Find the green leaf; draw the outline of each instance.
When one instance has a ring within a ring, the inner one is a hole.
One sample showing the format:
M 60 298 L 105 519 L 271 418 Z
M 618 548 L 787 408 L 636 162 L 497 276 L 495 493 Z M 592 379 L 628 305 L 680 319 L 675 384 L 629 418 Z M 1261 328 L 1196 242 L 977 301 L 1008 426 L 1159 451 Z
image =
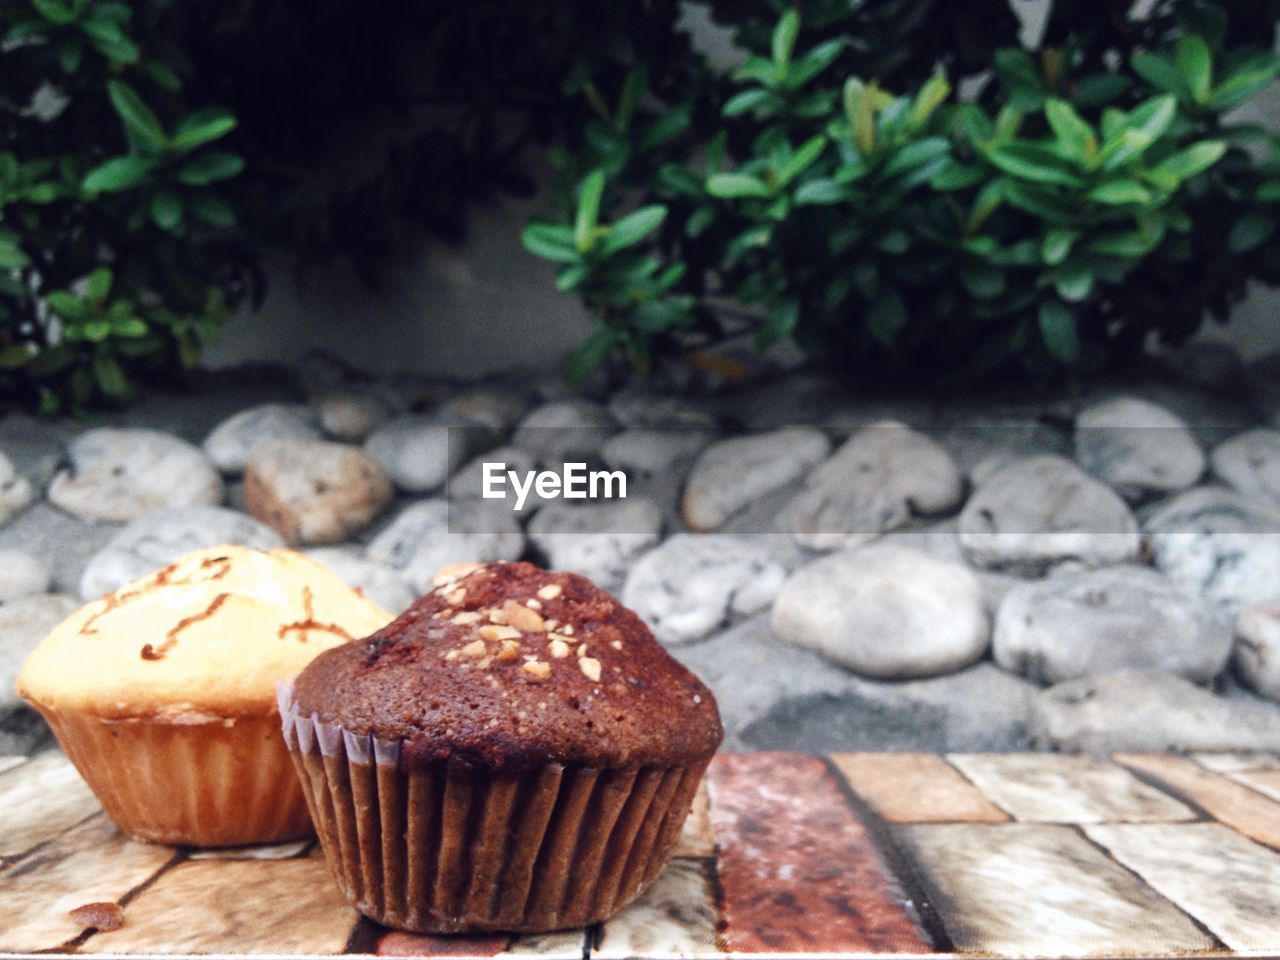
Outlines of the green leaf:
M 988 152 L 988 157 L 997 168 L 1010 175 L 1037 183 L 1050 184 L 1078 188 L 1084 185 L 1083 179 L 1074 171 L 1069 163 L 1046 147 L 1028 142 L 1001 144 Z
M 1131 65 L 1136 73 L 1153 86 L 1182 100 L 1191 100 L 1191 95 L 1183 75 L 1173 61 L 1166 56 L 1154 53 L 1137 53 L 1131 59 Z
M 739 93 L 729 100 L 722 109 L 722 115 L 729 117 L 739 116 L 771 102 L 775 106 L 780 103 L 776 95 L 769 90 L 758 88 L 753 88 Z
M 81 186 L 88 193 L 112 193 L 127 190 L 143 182 L 155 167 L 155 161 L 136 155 L 128 155 L 109 160 L 95 168 L 86 176 Z
M 827 142 L 824 136 L 816 135 L 797 148 L 776 170 L 776 181 L 779 186 L 785 186 L 811 166 L 823 152 Z
M 10 270 L 24 268 L 30 264 L 30 259 L 22 250 L 16 240 L 5 236 L 0 236 L 0 269 Z
M 1228 234 L 1227 247 L 1233 253 L 1244 253 L 1257 248 L 1274 236 L 1277 229 L 1277 218 L 1270 214 L 1256 211 L 1247 213 L 1237 220 Z
M 875 101 L 877 89 L 874 84 L 867 86 L 860 79 L 851 77 L 846 82 L 843 89 L 844 108 L 852 131 L 854 144 L 859 154 L 865 157 L 874 151 L 876 144 L 875 117 L 876 107 Z
M 16 345 L 0 351 L 0 369 L 7 370 L 19 369 L 27 364 L 34 355 L 29 347 L 22 345 Z
M 913 133 L 922 130 L 939 106 L 945 102 L 951 91 L 951 85 L 943 74 L 935 73 L 926 81 L 917 94 L 904 122 L 905 131 Z
M 1078 262 L 1062 265 L 1054 274 L 1053 279 L 1054 287 L 1063 300 L 1074 303 L 1082 302 L 1088 298 L 1093 289 L 1095 277 L 1093 271 Z
M 561 292 L 569 292 L 579 287 L 590 275 L 590 268 L 585 264 L 578 261 L 566 267 L 558 273 L 555 281 L 556 289 Z
M 771 51 L 773 62 L 777 67 L 785 69 L 790 63 L 800 28 L 800 20 L 798 12 L 793 8 L 789 8 L 778 21 L 772 36 Z
M 119 24 L 111 20 L 91 19 L 81 23 L 81 29 L 90 39 L 95 48 L 115 64 L 120 65 L 136 64 L 140 57 L 140 49 L 124 33 Z
M 1138 181 L 1126 177 L 1105 181 L 1088 191 L 1087 197 L 1096 202 L 1109 205 L 1146 204 L 1152 200 L 1152 193 Z
M 1165 95 L 1151 98 L 1135 107 L 1129 114 L 1127 124 L 1129 128 L 1143 135 L 1152 144 L 1165 134 L 1177 114 L 1177 103 L 1173 96 Z
M 1154 246 L 1152 239 L 1137 230 L 1133 230 L 1099 236 L 1088 243 L 1087 247 L 1090 251 L 1108 256 L 1124 258 L 1139 258 L 1145 256 Z
M 979 263 L 968 263 L 959 268 L 959 276 L 963 285 L 972 296 L 979 299 L 989 299 L 1002 295 L 1006 289 L 1006 280 L 1004 272 L 995 267 Z
M 949 154 L 951 144 L 944 137 L 928 137 L 908 144 L 892 154 L 884 165 L 882 172 L 886 178 L 934 161 Z
M 1045 263 L 1049 265 L 1056 265 L 1065 260 L 1079 236 L 1079 232 L 1073 229 L 1061 228 L 1050 228 L 1046 232 L 1041 245 L 1041 255 Z
M 1038 312 L 1038 323 L 1042 340 L 1051 356 L 1066 364 L 1071 364 L 1078 360 L 1080 355 L 1080 344 L 1075 315 L 1067 305 L 1056 299 L 1049 299 L 1041 302 Z
M 171 144 L 174 149 L 180 152 L 188 152 L 198 147 L 227 135 L 238 126 L 236 119 L 228 110 L 217 108 L 206 108 L 190 115 L 177 125 Z
M 771 307 L 767 312 L 766 319 L 757 335 L 757 346 L 762 349 L 767 347 L 793 333 L 798 324 L 800 312 L 798 301 L 786 300 Z
M 847 47 L 847 41 L 843 38 L 836 38 L 822 43 L 815 47 L 798 62 L 793 65 L 788 73 L 787 84 L 788 89 L 795 90 L 803 87 L 833 63 Z
M 63 26 L 73 23 L 79 16 L 78 5 L 62 0 L 31 0 L 32 7 L 44 18 L 55 25 Z
M 1188 34 L 1178 38 L 1175 47 L 1175 61 L 1180 73 L 1196 103 L 1203 104 L 1208 99 L 1212 84 L 1212 56 L 1208 45 L 1202 37 L 1194 34 Z
M 580 382 L 609 358 L 616 344 L 616 336 L 611 329 L 602 326 L 589 336 L 570 356 L 566 364 L 566 375 L 571 381 Z
M 895 288 L 890 287 L 883 290 L 871 305 L 867 313 L 866 320 L 868 331 L 874 339 L 887 346 L 891 345 L 897 334 L 907 323 L 906 305 Z
M 644 207 L 624 216 L 615 222 L 603 238 L 600 245 L 601 252 L 607 255 L 639 242 L 659 227 L 666 218 L 668 211 L 666 206 L 654 204 Z
M 44 297 L 48 307 L 60 316 L 71 321 L 83 321 L 90 315 L 87 307 L 79 298 L 67 291 L 52 291 Z
M 107 397 L 116 400 L 122 400 L 127 398 L 129 394 L 129 385 L 123 369 L 115 358 L 107 354 L 99 353 L 93 357 L 93 372 L 98 385 Z
M 706 184 L 707 191 L 712 195 L 724 199 L 747 198 L 768 198 L 771 194 L 769 188 L 762 180 L 749 174 L 731 173 L 718 173 L 708 177 Z
M 595 233 L 598 222 L 599 211 L 605 183 L 605 176 L 602 170 L 597 169 L 591 172 L 581 183 L 578 194 L 578 202 L 574 228 L 574 242 L 578 251 L 585 252 L 591 249 L 595 240 Z
M 243 158 L 235 154 L 220 152 L 212 152 L 200 156 L 181 167 L 176 175 L 179 182 L 189 185 L 201 186 L 235 177 L 245 168 L 245 162 Z
M 1269 50 L 1255 55 L 1236 67 L 1217 87 L 1211 94 L 1207 104 L 1210 109 L 1220 112 L 1228 110 L 1252 96 L 1272 81 L 1280 70 L 1280 57 Z
M 214 227 L 227 228 L 235 226 L 236 218 L 235 213 L 228 203 L 221 198 L 208 193 L 201 193 L 186 198 L 186 206 L 195 216 Z
M 850 198 L 849 188 L 831 179 L 814 179 L 801 184 L 797 189 L 794 195 L 794 200 L 797 205 L 826 205 L 844 202 Z
M 109 296 L 113 281 L 113 275 L 110 269 L 104 266 L 95 269 L 87 276 L 85 286 L 87 298 L 95 304 L 102 304 Z
M 965 227 L 967 234 L 972 234 L 979 230 L 986 221 L 1005 201 L 1007 182 L 1002 178 L 997 178 L 988 182 L 978 193 L 973 202 Z
M 1075 110 L 1070 104 L 1063 100 L 1051 97 L 1045 104 L 1045 115 L 1060 145 L 1066 153 L 1081 163 L 1090 159 L 1097 149 L 1097 136 L 1093 129 Z
M 1222 141 L 1201 141 L 1167 157 L 1155 166 L 1151 172 L 1160 175 L 1166 175 L 1178 182 L 1185 181 L 1211 167 L 1226 153 L 1227 145 Z
M 108 95 L 113 107 L 140 146 L 153 151 L 161 151 L 166 145 L 166 135 L 158 118 L 130 86 L 119 80 L 110 80 L 108 84 Z
M 535 255 L 556 262 L 566 263 L 578 261 L 580 254 L 574 242 L 573 231 L 568 227 L 555 224 L 533 222 L 527 225 L 522 233 L 522 242 L 526 249 Z
M 183 203 L 177 194 L 170 190 L 165 190 L 158 193 L 153 197 L 150 209 L 153 221 L 162 229 L 169 231 L 176 229 L 181 223 L 183 218 Z

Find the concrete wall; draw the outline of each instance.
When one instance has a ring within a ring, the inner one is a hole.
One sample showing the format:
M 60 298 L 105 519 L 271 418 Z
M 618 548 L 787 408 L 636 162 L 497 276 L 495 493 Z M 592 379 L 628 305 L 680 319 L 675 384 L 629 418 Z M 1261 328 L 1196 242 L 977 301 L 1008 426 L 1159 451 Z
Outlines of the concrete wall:
M 519 364 L 553 363 L 589 330 L 590 322 L 575 299 L 555 292 L 552 267 L 525 252 L 518 237 L 531 203 L 501 202 L 473 210 L 468 241 L 458 248 L 427 241 L 418 249 L 402 251 L 388 268 L 382 289 L 373 293 L 345 269 L 311 277 L 302 289 L 291 281 L 287 256 L 267 265 L 271 286 L 263 310 L 238 316 L 225 330 L 222 341 L 206 354 L 210 365 L 221 366 L 253 359 L 292 360 L 312 349 L 328 351 L 372 372 L 407 368 L 431 374 L 472 375 Z M 1248 359 L 1280 349 L 1280 292 L 1258 288 L 1239 307 L 1230 325 L 1206 328 L 1205 337 L 1233 342 Z M 735 54 L 724 33 L 708 23 L 700 6 L 690 14 L 690 28 L 705 51 L 719 64 L 731 64 Z M 1280 89 L 1274 88 L 1247 109 L 1248 117 L 1280 127 Z M 1024 37 L 1031 43 L 1038 37 L 1047 3 L 1043 0 L 1014 4 L 1024 21 Z

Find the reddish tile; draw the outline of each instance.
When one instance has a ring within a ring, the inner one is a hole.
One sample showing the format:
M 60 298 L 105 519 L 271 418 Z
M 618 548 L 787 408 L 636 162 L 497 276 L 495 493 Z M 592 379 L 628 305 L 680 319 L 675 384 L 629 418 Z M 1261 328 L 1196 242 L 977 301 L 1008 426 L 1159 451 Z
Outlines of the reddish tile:
M 843 753 L 832 755 L 831 759 L 851 787 L 885 820 L 896 823 L 942 822 L 1005 822 L 1010 818 L 942 758 L 931 754 L 891 753 Z
M 708 772 L 712 822 L 719 850 L 719 877 L 722 894 L 723 945 L 733 953 L 840 953 L 859 952 L 930 953 L 930 945 L 905 906 L 906 899 L 864 825 L 856 815 L 824 762 L 813 756 L 780 753 L 721 754 Z
M 1268 799 L 1255 790 L 1208 770 L 1192 760 L 1161 754 L 1117 755 L 1116 760 L 1161 782 L 1199 806 L 1214 818 L 1250 838 L 1274 848 L 1280 849 L 1280 805 Z
M 479 935 L 475 936 L 418 934 L 393 930 L 385 933 L 378 940 L 375 952 L 378 956 L 407 957 L 491 957 L 503 952 L 511 938 L 503 935 Z

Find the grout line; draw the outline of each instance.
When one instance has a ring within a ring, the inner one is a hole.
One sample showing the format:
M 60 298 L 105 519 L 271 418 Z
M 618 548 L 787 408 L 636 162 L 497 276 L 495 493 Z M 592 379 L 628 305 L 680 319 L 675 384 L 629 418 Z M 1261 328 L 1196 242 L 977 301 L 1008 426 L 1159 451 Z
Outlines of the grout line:
M 187 848 L 175 849 L 174 855 L 148 878 L 126 892 L 115 901 L 121 908 L 125 907 L 154 884 L 164 875 L 178 865 L 187 861 L 189 852 Z M 79 948 L 100 931 L 89 928 L 57 948 L 52 952 L 78 952 Z
M 0 872 L 7 871 L 29 858 L 37 854 L 46 847 L 54 843 L 71 831 L 78 828 L 99 815 L 105 816 L 105 811 L 100 808 L 81 819 L 69 825 L 54 835 L 39 843 L 16 854 L 0 858 Z
M 1006 823 L 1022 823 L 1013 810 L 1007 809 L 996 799 L 988 795 L 977 782 L 972 779 L 963 768 L 953 762 L 951 753 L 941 753 L 936 755 L 965 782 L 969 785 L 984 799 L 1007 817 Z M 976 822 L 974 821 L 957 821 L 961 822 Z M 989 823 L 991 821 L 981 821 Z
M 919 874 L 910 858 L 903 853 L 894 840 L 891 827 L 855 792 L 828 754 L 821 754 L 820 758 L 833 778 L 839 791 L 854 814 L 865 826 L 873 846 L 879 852 L 888 871 L 898 882 L 914 909 L 915 919 L 936 953 L 955 953 L 956 949 L 940 916 L 934 908 Z
M 1178 823 L 1222 823 L 1219 819 L 1193 797 L 1180 788 L 1165 781 L 1156 774 L 1139 767 L 1132 767 L 1119 761 L 1112 760 L 1113 763 L 1127 771 L 1139 781 L 1182 803 L 1190 809 L 1196 817 L 1191 821 L 1163 821 Z M 1207 768 L 1196 764 L 1204 772 L 1223 779 L 1228 779 Z
M 1169 897 L 1160 892 L 1135 870 L 1130 868 L 1116 857 L 1103 845 L 1094 840 L 1080 824 L 1068 825 L 1088 844 L 1099 851 L 1107 860 L 1132 877 L 1143 887 L 1160 899 L 1168 903 L 1176 913 L 1182 915 L 1211 940 L 1211 950 L 1224 950 L 1231 952 L 1229 947 L 1211 930 L 1207 926 Z

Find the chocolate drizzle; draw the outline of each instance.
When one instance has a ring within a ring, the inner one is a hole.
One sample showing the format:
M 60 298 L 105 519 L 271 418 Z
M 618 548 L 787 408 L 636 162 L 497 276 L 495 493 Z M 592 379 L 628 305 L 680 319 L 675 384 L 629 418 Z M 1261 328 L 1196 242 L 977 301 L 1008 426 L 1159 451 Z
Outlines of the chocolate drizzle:
M 165 642 L 155 649 L 151 644 L 145 644 L 140 651 L 142 659 L 151 661 L 160 660 L 177 642 L 179 633 L 196 623 L 212 618 L 223 604 L 230 598 L 231 594 L 223 593 L 217 595 L 206 610 L 183 619 L 167 632 Z
M 299 641 L 305 643 L 307 639 L 306 633 L 313 630 L 330 633 L 342 637 L 346 642 L 354 639 L 350 632 L 339 625 L 319 621 L 315 618 L 314 605 L 314 596 L 310 587 L 303 586 L 303 597 L 304 619 L 281 625 L 278 630 L 279 639 L 284 639 L 292 632 L 299 632 L 303 634 Z

